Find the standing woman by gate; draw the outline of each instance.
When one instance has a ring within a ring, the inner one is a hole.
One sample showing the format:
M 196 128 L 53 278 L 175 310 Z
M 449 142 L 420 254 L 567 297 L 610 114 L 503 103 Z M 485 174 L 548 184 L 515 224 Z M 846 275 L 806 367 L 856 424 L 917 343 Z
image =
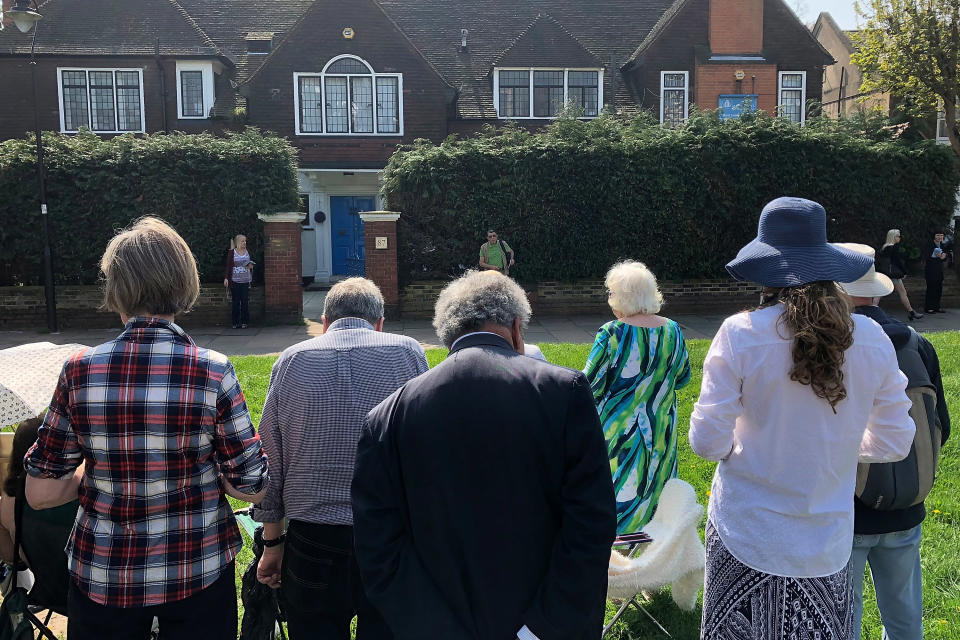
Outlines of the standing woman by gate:
M 227 256 L 225 273 L 224 286 L 227 287 L 232 300 L 232 325 L 233 329 L 246 328 L 249 322 L 249 292 L 252 280 L 252 269 L 255 264 L 250 258 L 247 248 L 245 235 L 239 234 L 231 238 L 231 245 Z

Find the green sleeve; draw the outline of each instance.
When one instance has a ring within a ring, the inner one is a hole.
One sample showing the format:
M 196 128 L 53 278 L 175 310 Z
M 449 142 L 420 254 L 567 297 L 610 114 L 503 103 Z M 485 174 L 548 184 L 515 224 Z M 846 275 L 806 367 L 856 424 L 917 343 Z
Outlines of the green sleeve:
M 595 401 L 600 399 L 607 393 L 607 386 L 608 372 L 611 360 L 610 347 L 610 335 L 605 327 L 601 327 L 597 334 L 583 371 L 590 385 Z
M 510 246 L 507 242 L 503 241 L 502 243 L 505 249 L 505 254 L 511 253 L 513 251 L 512 250 Z

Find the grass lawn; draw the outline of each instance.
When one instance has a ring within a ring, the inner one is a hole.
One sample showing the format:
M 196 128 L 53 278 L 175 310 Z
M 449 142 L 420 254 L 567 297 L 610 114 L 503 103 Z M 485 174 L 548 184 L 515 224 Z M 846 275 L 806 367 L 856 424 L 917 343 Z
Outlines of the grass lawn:
M 922 549 L 925 637 L 929 640 L 952 640 L 960 638 L 960 485 L 960 457 L 956 436 L 946 444 L 942 452 L 937 483 L 926 502 L 928 515 L 925 521 Z M 949 409 L 956 420 L 960 420 L 960 331 L 928 335 L 938 352 Z M 259 420 L 274 357 L 249 356 L 233 358 L 255 424 Z M 679 640 L 699 639 L 700 611 L 684 614 L 673 603 L 667 592 L 656 595 L 648 610 Z M 686 428 L 682 428 L 679 449 L 679 477 L 693 485 L 702 504 L 706 505 L 715 464 L 701 459 L 692 453 L 686 439 Z M 700 388 L 701 367 L 709 342 L 702 340 L 687 341 L 693 367 L 692 383 L 679 393 L 679 424 L 686 425 Z M 664 637 L 648 619 L 638 612 L 630 612 L 611 633 L 613 640 L 627 640 Z M 566 344 L 541 344 L 542 353 L 553 363 L 579 369 L 585 362 L 590 345 Z M 881 640 L 880 625 L 872 587 L 868 576 L 865 591 L 864 640 Z M 432 367 L 446 357 L 446 350 L 436 349 L 426 353 Z M 252 558 L 246 547 L 238 563 L 238 574 Z M 611 603 L 609 610 L 610 615 L 616 610 Z

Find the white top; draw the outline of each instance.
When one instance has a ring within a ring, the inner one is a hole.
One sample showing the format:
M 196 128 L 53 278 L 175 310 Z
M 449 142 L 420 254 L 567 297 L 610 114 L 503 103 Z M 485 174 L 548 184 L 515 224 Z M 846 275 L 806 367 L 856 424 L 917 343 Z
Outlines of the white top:
M 792 340 L 784 327 L 777 328 L 782 304 L 758 311 L 741 313 L 726 319 L 710 347 L 704 363 L 701 393 L 692 413 L 689 439 L 692 449 L 703 458 L 720 461 L 712 485 L 708 514 L 728 550 L 744 565 L 769 574 L 796 577 L 820 577 L 838 572 L 847 564 L 852 548 L 854 514 L 853 501 L 858 461 L 883 462 L 899 460 L 908 455 L 916 428 L 908 414 L 911 404 L 905 393 L 907 378 L 899 371 L 893 346 L 878 324 L 863 315 L 854 315 L 854 344 L 846 351 L 843 369 L 847 397 L 833 411 L 827 401 L 816 396 L 810 387 L 790 380 Z

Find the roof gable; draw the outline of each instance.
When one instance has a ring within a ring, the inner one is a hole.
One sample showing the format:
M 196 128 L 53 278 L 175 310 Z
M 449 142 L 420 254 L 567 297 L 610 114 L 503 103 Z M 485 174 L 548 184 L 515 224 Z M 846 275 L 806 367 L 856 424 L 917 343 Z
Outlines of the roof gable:
M 597 55 L 590 51 L 550 15 L 538 14 L 534 21 L 495 59 L 492 66 L 499 67 L 525 66 L 562 67 L 602 67 L 602 62 Z
M 48 0 L 39 6 L 43 16 L 36 33 L 38 54 L 55 55 L 152 56 L 158 52 L 166 56 L 222 56 L 222 52 L 177 0 Z M 0 41 L 0 53 L 29 54 L 33 33 L 23 34 L 16 30 L 9 30 Z

